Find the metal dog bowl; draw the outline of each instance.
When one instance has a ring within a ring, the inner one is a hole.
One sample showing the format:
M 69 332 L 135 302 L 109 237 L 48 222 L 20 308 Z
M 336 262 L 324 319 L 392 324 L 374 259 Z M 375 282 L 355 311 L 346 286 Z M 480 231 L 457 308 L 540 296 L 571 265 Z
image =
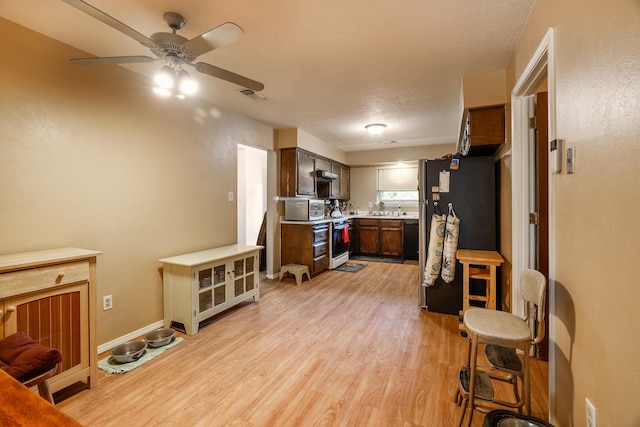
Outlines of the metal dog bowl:
M 151 332 L 146 335 L 144 339 L 148 346 L 152 348 L 160 347 L 168 344 L 172 342 L 174 338 L 175 334 L 174 330 L 170 328 L 163 329 L 159 329 Z
M 129 342 L 119 345 L 115 347 L 111 350 L 111 356 L 119 363 L 128 363 L 133 362 L 139 359 L 143 355 L 145 351 L 146 345 L 144 341 L 137 341 L 133 342 Z
M 511 418 L 506 418 L 498 422 L 498 427 L 544 427 L 544 425 L 530 420 Z
M 503 410 L 493 410 L 488 412 L 482 425 L 484 427 L 552 427 L 554 426 L 538 418 L 519 414 L 511 411 Z

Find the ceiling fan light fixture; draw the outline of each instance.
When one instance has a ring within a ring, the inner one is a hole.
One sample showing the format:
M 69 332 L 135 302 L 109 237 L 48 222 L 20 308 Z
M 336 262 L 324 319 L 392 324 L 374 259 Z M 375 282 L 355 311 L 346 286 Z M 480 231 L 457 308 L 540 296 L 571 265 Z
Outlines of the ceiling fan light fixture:
M 379 135 L 385 130 L 386 126 L 387 125 L 378 123 L 376 124 L 370 124 L 365 126 L 365 128 L 370 134 L 375 136 Z
M 166 89 L 172 88 L 174 84 L 174 73 L 171 67 L 165 65 L 161 69 L 154 77 L 154 81 L 158 87 Z
M 191 95 L 197 92 L 198 88 L 197 82 L 191 78 L 188 72 L 182 69 L 178 74 L 178 87 L 181 94 L 187 95 Z
M 153 92 L 158 95 L 163 97 L 167 97 L 171 95 L 171 91 L 168 89 L 157 86 L 153 88 Z

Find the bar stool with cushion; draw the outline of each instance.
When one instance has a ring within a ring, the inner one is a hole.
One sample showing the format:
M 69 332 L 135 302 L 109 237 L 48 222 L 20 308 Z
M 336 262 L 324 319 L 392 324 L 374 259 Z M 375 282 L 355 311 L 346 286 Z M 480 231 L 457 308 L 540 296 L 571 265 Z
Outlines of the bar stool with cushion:
M 48 380 L 55 372 L 57 368 L 57 364 L 61 362 L 62 358 L 59 350 L 45 346 L 36 342 L 24 332 L 17 332 L 6 337 L 0 341 L 0 369 L 4 370 L 6 373 L 15 378 L 27 387 L 31 387 L 37 385 L 40 396 L 47 400 L 53 405 L 54 401 L 49 390 Z
M 464 420 L 467 408 L 471 409 L 466 425 L 471 425 L 474 409 L 489 411 L 480 403 L 489 402 L 516 409 L 521 413 L 523 406 L 529 415 L 531 409 L 530 396 L 529 358 L 531 345 L 537 341 L 533 339 L 529 325 L 523 318 L 510 313 L 480 308 L 471 308 L 464 313 L 464 324 L 470 338 L 468 364 L 459 370 L 459 386 L 455 401 L 463 406 L 458 425 L 461 426 Z M 544 304 L 546 281 L 542 274 L 534 270 L 526 270 L 521 277 L 521 296 L 525 304 L 525 312 L 529 313 L 530 302 L 535 304 L 541 313 L 539 317 L 544 318 Z M 512 356 L 518 359 L 517 350 L 522 352 L 524 361 L 517 370 L 512 370 L 508 367 L 501 366 L 497 359 L 488 370 L 478 369 L 477 362 L 477 355 L 479 343 L 492 348 L 494 353 L 508 354 L 512 351 Z M 516 397 L 514 402 L 498 399 L 494 397 L 492 379 L 515 382 L 514 386 Z M 518 376 L 522 380 L 522 393 L 518 393 L 517 382 Z M 506 374 L 495 375 L 496 369 Z

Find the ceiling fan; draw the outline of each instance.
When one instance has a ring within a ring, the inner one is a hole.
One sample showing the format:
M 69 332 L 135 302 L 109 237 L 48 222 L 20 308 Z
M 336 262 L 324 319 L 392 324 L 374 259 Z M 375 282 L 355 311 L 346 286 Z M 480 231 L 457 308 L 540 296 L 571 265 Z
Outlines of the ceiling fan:
M 190 40 L 175 33 L 186 24 L 186 19 L 178 13 L 172 12 L 165 13 L 163 17 L 172 32 L 158 32 L 148 37 L 142 34 L 82 0 L 62 0 L 75 8 L 95 18 L 128 36 L 150 49 L 156 58 L 148 56 L 129 56 L 82 58 L 70 59 L 73 64 L 86 65 L 118 64 L 151 62 L 164 59 L 166 65 L 175 75 L 179 80 L 181 73 L 186 74 L 182 66 L 187 65 L 194 67 L 197 71 L 235 84 L 256 91 L 264 90 L 263 84 L 243 76 L 203 62 L 194 62 L 198 56 L 238 40 L 245 33 L 238 25 L 228 22 L 210 30 Z

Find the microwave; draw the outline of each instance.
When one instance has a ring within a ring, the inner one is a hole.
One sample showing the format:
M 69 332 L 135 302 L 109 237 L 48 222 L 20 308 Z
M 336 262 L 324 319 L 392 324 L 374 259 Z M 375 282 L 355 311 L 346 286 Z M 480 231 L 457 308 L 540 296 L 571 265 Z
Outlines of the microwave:
M 324 200 L 302 199 L 290 199 L 285 201 L 285 220 L 290 221 L 311 221 L 324 219 Z

